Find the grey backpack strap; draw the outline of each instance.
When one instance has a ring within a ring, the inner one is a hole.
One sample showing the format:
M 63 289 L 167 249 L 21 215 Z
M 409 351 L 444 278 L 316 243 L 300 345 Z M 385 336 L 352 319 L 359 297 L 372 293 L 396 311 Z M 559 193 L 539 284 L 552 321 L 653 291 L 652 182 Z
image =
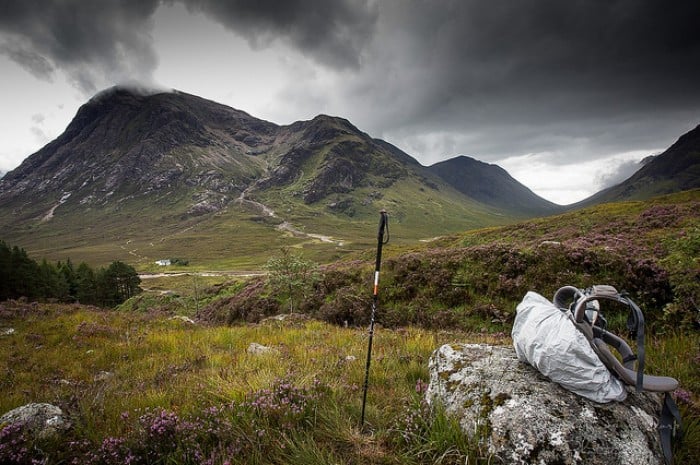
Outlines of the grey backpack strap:
M 673 465 L 673 446 L 674 442 L 679 441 L 682 437 L 682 426 L 680 413 L 674 400 L 669 392 L 666 392 L 660 417 L 659 424 L 659 431 L 662 449 L 666 465 Z
M 624 294 L 619 301 L 627 304 L 629 308 L 629 315 L 627 323 L 628 329 L 630 336 L 636 339 L 637 351 L 637 370 L 636 391 L 641 393 L 642 389 L 643 380 L 643 375 L 645 367 L 645 338 L 644 317 L 640 308 L 630 299 Z
M 670 393 L 678 387 L 678 380 L 668 377 L 644 375 L 645 359 L 644 317 L 642 311 L 624 292 L 620 294 L 613 286 L 597 285 L 583 292 L 572 286 L 566 286 L 558 290 L 554 297 L 554 305 L 563 310 L 570 309 L 570 316 L 574 324 L 585 336 L 602 362 L 626 384 L 635 386 L 637 391 L 665 392 L 658 428 L 664 458 L 666 465 L 673 465 L 673 444 L 681 439 L 682 433 L 681 415 Z M 614 300 L 629 307 L 629 315 L 627 323 L 631 338 L 636 339 L 637 351 L 636 357 L 624 340 L 606 331 L 604 327 L 595 326 L 595 321 L 586 320 L 587 302 L 599 299 Z M 612 345 L 623 356 L 623 364 L 609 351 L 608 344 Z M 636 370 L 633 365 L 636 359 Z

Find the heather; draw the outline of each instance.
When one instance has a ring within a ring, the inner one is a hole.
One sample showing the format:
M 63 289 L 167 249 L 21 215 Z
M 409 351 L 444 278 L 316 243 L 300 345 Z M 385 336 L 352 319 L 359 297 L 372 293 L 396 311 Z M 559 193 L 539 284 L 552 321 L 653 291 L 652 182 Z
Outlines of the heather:
M 534 290 L 550 298 L 559 287 L 569 285 L 584 288 L 597 284 L 609 284 L 628 293 L 645 312 L 649 324 L 659 331 L 671 328 L 696 329 L 700 324 L 698 305 L 700 297 L 700 191 L 693 191 L 646 202 L 631 202 L 603 205 L 552 217 L 532 220 L 505 227 L 471 231 L 464 234 L 442 238 L 415 250 L 386 247 L 387 255 L 383 265 L 381 293 L 382 311 L 377 319 L 382 325 L 393 327 L 416 325 L 431 329 L 496 330 L 507 331 L 513 319 L 516 305 L 527 291 Z M 368 321 L 370 304 L 366 290 L 374 268 L 368 251 L 360 260 L 340 262 L 324 267 L 322 275 L 294 306 L 299 311 L 334 324 L 360 325 Z M 235 294 L 211 299 L 198 314 L 202 319 L 218 323 L 253 322 L 283 311 L 287 301 L 271 291 L 262 276 Z
M 511 344 L 505 333 L 428 330 L 411 326 L 397 329 L 378 327 L 375 337 L 365 428 L 359 424 L 367 336 L 365 329 L 332 325 L 295 314 L 285 318 L 231 326 L 201 326 L 161 312 L 120 312 L 76 305 L 12 302 L 2 302 L 1 324 L 16 331 L 0 340 L 1 412 L 32 401 L 54 403 L 67 413 L 72 427 L 59 438 L 37 438 L 17 424 L 0 427 L 0 463 L 160 464 L 329 463 L 363 464 L 434 463 L 488 463 L 488 455 L 461 433 L 456 420 L 427 407 L 422 399 L 428 377 L 427 360 L 434 349 L 445 343 L 464 342 Z M 647 350 L 648 371 L 673 376 L 681 380 L 681 388 L 675 394 L 686 420 L 686 437 L 677 457 L 692 457 L 700 450 L 698 438 L 699 342 L 697 334 L 650 335 Z M 253 341 L 271 348 L 273 352 L 255 355 L 246 350 Z

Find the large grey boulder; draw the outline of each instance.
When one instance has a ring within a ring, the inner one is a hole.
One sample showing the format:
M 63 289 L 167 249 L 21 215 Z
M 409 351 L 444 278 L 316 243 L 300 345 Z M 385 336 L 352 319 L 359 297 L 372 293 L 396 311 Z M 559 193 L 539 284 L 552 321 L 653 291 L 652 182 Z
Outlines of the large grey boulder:
M 491 463 L 518 464 L 655 465 L 664 463 L 657 428 L 657 420 L 661 405 L 661 398 L 652 393 L 637 393 L 631 388 L 625 401 L 600 404 L 586 399 L 570 392 L 550 381 L 529 365 L 519 362 L 512 347 L 471 344 L 452 344 L 443 346 L 434 352 L 429 362 L 430 380 L 425 399 L 432 405 L 441 404 L 449 414 L 458 415 L 463 431 L 478 443 L 483 455 L 491 457 Z
M 46 439 L 54 436 L 68 429 L 70 425 L 63 412 L 59 407 L 46 403 L 30 403 L 12 410 L 4 414 L 0 418 L 0 427 L 10 424 L 21 424 L 30 431 L 38 438 Z

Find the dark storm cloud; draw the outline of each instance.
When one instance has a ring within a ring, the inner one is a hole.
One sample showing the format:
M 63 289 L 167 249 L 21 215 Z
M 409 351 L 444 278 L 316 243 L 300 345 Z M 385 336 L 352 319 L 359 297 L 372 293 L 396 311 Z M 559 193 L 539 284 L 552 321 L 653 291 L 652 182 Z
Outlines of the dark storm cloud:
M 152 41 L 153 16 L 160 2 L 156 0 L 59 1 L 23 0 L 8 0 L 0 4 L 0 51 L 40 79 L 51 80 L 55 70 L 60 68 L 67 73 L 74 85 L 88 95 L 100 87 L 126 81 L 150 82 L 157 63 Z M 169 3 L 183 3 L 192 11 L 200 11 L 246 39 L 255 47 L 265 47 L 280 39 L 323 65 L 338 68 L 359 67 L 362 50 L 372 35 L 376 14 L 367 3 L 347 0 L 296 0 L 280 2 L 269 0 L 182 0 Z
M 700 14 L 700 2 L 622 1 L 496 1 L 483 2 L 380 2 L 379 42 L 397 44 L 392 52 L 374 55 L 375 78 L 385 84 L 376 95 L 378 118 L 395 123 L 385 130 L 414 134 L 418 131 L 455 131 L 465 134 L 482 133 L 485 137 L 475 139 L 472 153 L 484 151 L 495 157 L 514 152 L 543 151 L 561 145 L 561 141 L 595 139 L 613 149 L 625 137 L 652 138 L 656 131 L 649 131 L 660 119 L 672 118 L 677 132 L 679 122 L 700 110 L 700 28 L 696 25 Z
M 448 102 L 450 95 L 501 96 L 507 101 L 534 103 L 540 94 L 549 95 L 548 102 L 562 114 L 580 116 L 591 108 L 569 108 L 568 94 L 576 94 L 582 99 L 591 99 L 596 103 L 594 116 L 603 111 L 618 113 L 620 104 L 643 101 L 650 105 L 677 104 L 689 89 L 695 89 L 700 70 L 700 29 L 696 26 L 700 13 L 700 2 L 620 1 L 500 1 L 455 3 L 452 9 L 420 14 L 421 2 L 414 12 L 413 30 L 418 41 L 424 41 L 424 45 L 416 44 L 435 71 L 436 96 Z M 613 92 L 622 98 L 607 100 Z
M 0 54 L 4 54 L 24 68 L 39 79 L 47 80 L 51 80 L 54 71 L 54 67 L 45 57 L 38 53 L 23 46 L 21 42 L 15 40 L 0 45 Z
M 152 25 L 152 15 L 158 4 L 157 0 L 107 1 L 79 1 L 5 0 L 0 6 L 0 52 L 19 64 L 37 77 L 50 80 L 55 69 L 59 68 L 65 71 L 74 85 L 85 93 L 90 94 L 106 82 L 135 80 L 149 81 L 157 61 L 151 46 L 150 30 Z
M 322 64 L 335 68 L 358 68 L 361 64 L 361 57 L 364 49 L 372 38 L 377 17 L 377 10 L 373 2 L 353 0 L 289 0 L 280 2 L 276 0 L 183 0 L 190 10 L 201 11 L 234 32 L 248 39 L 253 48 L 268 46 L 276 40 L 288 41 L 290 45 Z

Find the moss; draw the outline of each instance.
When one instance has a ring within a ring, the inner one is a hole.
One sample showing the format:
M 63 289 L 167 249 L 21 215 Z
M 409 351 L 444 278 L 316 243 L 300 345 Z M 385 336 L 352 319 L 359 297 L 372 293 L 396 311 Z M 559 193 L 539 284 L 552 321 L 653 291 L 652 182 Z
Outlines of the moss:
M 506 401 L 512 398 L 508 393 L 500 393 L 495 396 L 493 400 L 493 404 L 496 406 L 500 406 L 504 405 Z
M 459 381 L 451 380 L 446 383 L 446 389 L 450 392 L 454 391 L 455 390 L 460 386 L 460 382 Z
M 481 438 L 487 438 L 491 436 L 492 431 L 492 427 L 490 419 L 490 415 L 494 408 L 494 399 L 492 398 L 490 389 L 485 389 L 480 396 L 480 407 L 477 422 L 477 435 Z

